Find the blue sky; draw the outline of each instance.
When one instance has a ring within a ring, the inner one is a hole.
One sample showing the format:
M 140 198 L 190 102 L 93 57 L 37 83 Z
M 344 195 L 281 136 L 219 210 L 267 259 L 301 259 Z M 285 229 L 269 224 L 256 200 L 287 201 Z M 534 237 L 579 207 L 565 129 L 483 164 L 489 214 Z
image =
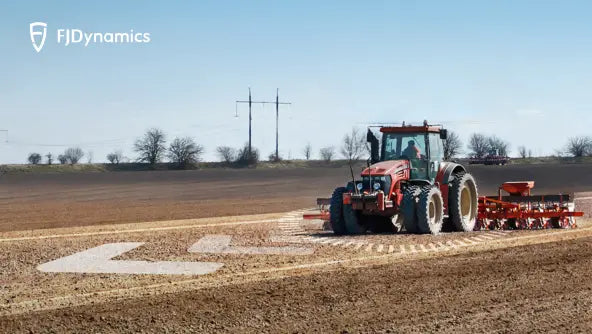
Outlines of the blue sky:
M 248 86 L 252 88 L 254 99 L 274 100 L 276 88 L 280 88 L 280 98 L 294 104 L 280 110 L 280 152 L 284 157 L 301 158 L 303 146 L 310 141 L 316 154 L 321 146 L 338 145 L 344 133 L 353 126 L 364 127 L 366 123 L 432 120 L 460 133 L 465 142 L 471 132 L 493 133 L 511 142 L 513 149 L 522 144 L 539 154 L 550 154 L 564 145 L 568 136 L 592 134 L 592 104 L 589 97 L 592 86 L 592 2 L 524 1 L 291 1 L 83 2 L 9 1 L 0 3 L 0 128 L 9 130 L 7 138 L 0 132 L 0 163 L 24 163 L 29 152 L 58 154 L 71 145 L 93 152 L 94 161 L 103 161 L 106 154 L 119 148 L 133 160 L 132 142 L 151 126 L 163 129 L 170 137 L 191 136 L 206 147 L 206 160 L 215 160 L 216 145 L 240 146 L 247 141 L 247 106 L 239 106 L 239 117 L 235 117 L 235 99 L 246 99 Z M 57 28 L 81 29 L 86 32 L 150 32 L 151 42 L 147 44 L 64 46 L 56 43 Z M 266 157 L 275 148 L 274 111 L 271 106 L 253 106 L 253 142 Z M 48 35 L 42 52 L 36 53 L 29 38 L 29 23 L 37 21 L 48 23 Z

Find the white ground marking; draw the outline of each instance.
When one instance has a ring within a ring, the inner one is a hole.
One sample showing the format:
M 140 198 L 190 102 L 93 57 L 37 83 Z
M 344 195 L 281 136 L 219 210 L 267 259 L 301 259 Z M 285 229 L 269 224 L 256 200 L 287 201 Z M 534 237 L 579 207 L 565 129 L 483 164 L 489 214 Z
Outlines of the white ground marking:
M 303 237 L 290 235 L 286 235 L 288 236 L 271 236 L 270 239 L 271 242 L 286 243 L 302 243 L 306 242 Z
M 370 245 L 369 243 L 365 250 L 366 251 L 368 252 L 371 251 L 374 245 L 374 243 L 370 243 Z
M 453 242 L 455 242 L 461 246 L 467 246 L 468 244 L 460 240 L 453 240 Z
M 399 248 L 400 246 L 400 253 L 406 253 L 406 250 L 404 245 L 400 245 Z
M 429 250 L 432 251 L 437 251 L 437 248 L 435 244 L 431 243 L 429 245 L 428 243 Z
M 469 242 L 471 244 L 476 244 L 477 242 L 468 238 L 463 238 L 463 240 Z
M 31 308 L 35 310 L 50 310 L 75 305 L 82 305 L 87 303 L 78 301 L 81 298 L 92 297 L 100 295 L 114 297 L 124 297 L 128 296 L 133 292 L 140 292 L 148 294 L 161 288 L 171 286 L 170 282 L 160 283 L 98 291 L 53 297 L 40 300 L 36 299 L 22 301 L 17 303 L 4 304 L 0 304 L 0 314 L 20 314 L 31 311 Z M 404 254 L 394 253 L 396 254 L 386 254 L 320 262 L 308 263 L 283 267 L 275 267 L 241 273 L 235 273 L 226 275 L 221 277 L 221 281 L 236 276 L 249 276 L 274 272 L 285 272 L 297 269 L 312 268 L 331 266 L 348 263 L 360 263 L 360 267 L 364 267 L 364 263 L 373 263 L 368 261 L 390 258 L 403 258 L 399 256 Z M 194 284 L 202 282 L 201 278 L 192 278 L 187 280 L 177 281 L 172 284 L 186 287 L 180 291 L 190 291 L 200 289 L 191 287 Z M 592 230 L 592 228 L 579 228 L 581 229 L 562 230 L 557 232 L 553 232 L 547 235 L 569 234 L 584 231 Z M 540 238 L 540 235 L 528 235 L 524 236 L 511 237 L 505 240 L 511 241 Z M 404 253 L 403 245 L 401 245 L 401 253 Z M 39 301 L 48 302 L 47 306 Z M 271 275 L 268 279 L 275 279 Z M 216 287 L 220 284 L 216 282 Z
M 382 252 L 384 247 L 385 246 L 381 244 L 380 243 L 377 247 L 376 251 L 378 252 Z
M 588 197 L 583 197 L 575 198 L 574 201 L 579 201 L 588 200 L 592 200 L 592 196 Z
M 449 247 L 443 243 L 441 242 L 437 242 L 438 248 L 439 246 L 438 251 L 442 250 L 440 251 L 445 251 L 449 249 Z
M 445 243 L 451 248 L 456 248 L 459 246 L 455 244 L 450 240 Z
M 393 253 L 395 249 L 394 245 L 389 245 L 388 252 L 389 253 Z
M 419 246 L 421 250 L 421 251 L 426 252 L 429 250 L 424 246 L 426 245 L 420 244 Z
M 359 250 L 361 247 L 365 245 L 365 243 L 361 242 L 357 244 L 355 248 L 355 250 Z
M 278 247 L 255 247 L 233 246 L 230 245 L 232 237 L 227 235 L 208 235 L 203 237 L 194 244 L 188 249 L 188 252 L 197 253 L 226 254 L 270 254 L 293 255 L 308 255 L 313 253 L 315 249 L 309 248 L 288 246 Z
M 129 243 L 116 243 L 106 244 L 49 262 L 39 265 L 37 269 L 44 272 L 92 273 L 138 274 L 157 274 L 180 275 L 201 275 L 214 272 L 224 265 L 223 263 L 209 262 L 183 262 L 161 261 L 157 262 L 139 261 L 131 261 L 111 260 L 111 258 L 118 256 L 142 245 L 142 242 L 133 242 Z
M 409 245 L 409 247 L 412 253 L 416 253 L 417 251 L 416 247 L 414 246 L 416 245 Z

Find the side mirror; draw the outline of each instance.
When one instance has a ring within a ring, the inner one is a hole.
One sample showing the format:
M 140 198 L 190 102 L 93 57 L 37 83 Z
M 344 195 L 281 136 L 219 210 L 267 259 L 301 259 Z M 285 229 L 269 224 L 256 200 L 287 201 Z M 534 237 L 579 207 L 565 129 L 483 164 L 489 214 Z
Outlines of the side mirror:
M 440 139 L 444 140 L 447 139 L 448 135 L 448 133 L 446 129 L 441 129 L 440 132 Z
M 367 142 L 369 142 L 371 147 L 371 152 L 370 161 L 372 164 L 379 161 L 380 160 L 379 155 L 379 141 L 370 129 L 368 129 L 367 136 Z

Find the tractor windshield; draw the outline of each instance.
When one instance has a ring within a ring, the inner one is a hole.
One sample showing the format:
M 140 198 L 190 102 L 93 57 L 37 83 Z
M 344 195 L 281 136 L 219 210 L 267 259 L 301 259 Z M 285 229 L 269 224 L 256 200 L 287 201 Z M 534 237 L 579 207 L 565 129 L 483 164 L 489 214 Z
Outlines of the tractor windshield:
M 415 159 L 425 158 L 426 154 L 425 145 L 425 133 L 414 134 L 410 133 L 386 133 L 383 145 L 382 160 Z
M 406 159 L 410 161 L 411 165 L 411 177 L 423 179 L 427 177 L 427 158 L 425 133 L 386 133 L 383 135 L 382 156 L 382 160 L 395 160 Z

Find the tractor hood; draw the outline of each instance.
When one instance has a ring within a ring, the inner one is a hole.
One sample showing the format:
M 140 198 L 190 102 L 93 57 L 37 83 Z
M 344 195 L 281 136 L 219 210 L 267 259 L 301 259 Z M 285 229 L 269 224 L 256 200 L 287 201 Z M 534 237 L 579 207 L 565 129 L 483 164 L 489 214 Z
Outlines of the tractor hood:
M 409 160 L 389 160 L 388 161 L 384 161 L 376 163 L 367 168 L 362 171 L 361 176 L 381 176 L 390 175 L 395 173 L 401 170 L 406 169 L 410 167 Z

